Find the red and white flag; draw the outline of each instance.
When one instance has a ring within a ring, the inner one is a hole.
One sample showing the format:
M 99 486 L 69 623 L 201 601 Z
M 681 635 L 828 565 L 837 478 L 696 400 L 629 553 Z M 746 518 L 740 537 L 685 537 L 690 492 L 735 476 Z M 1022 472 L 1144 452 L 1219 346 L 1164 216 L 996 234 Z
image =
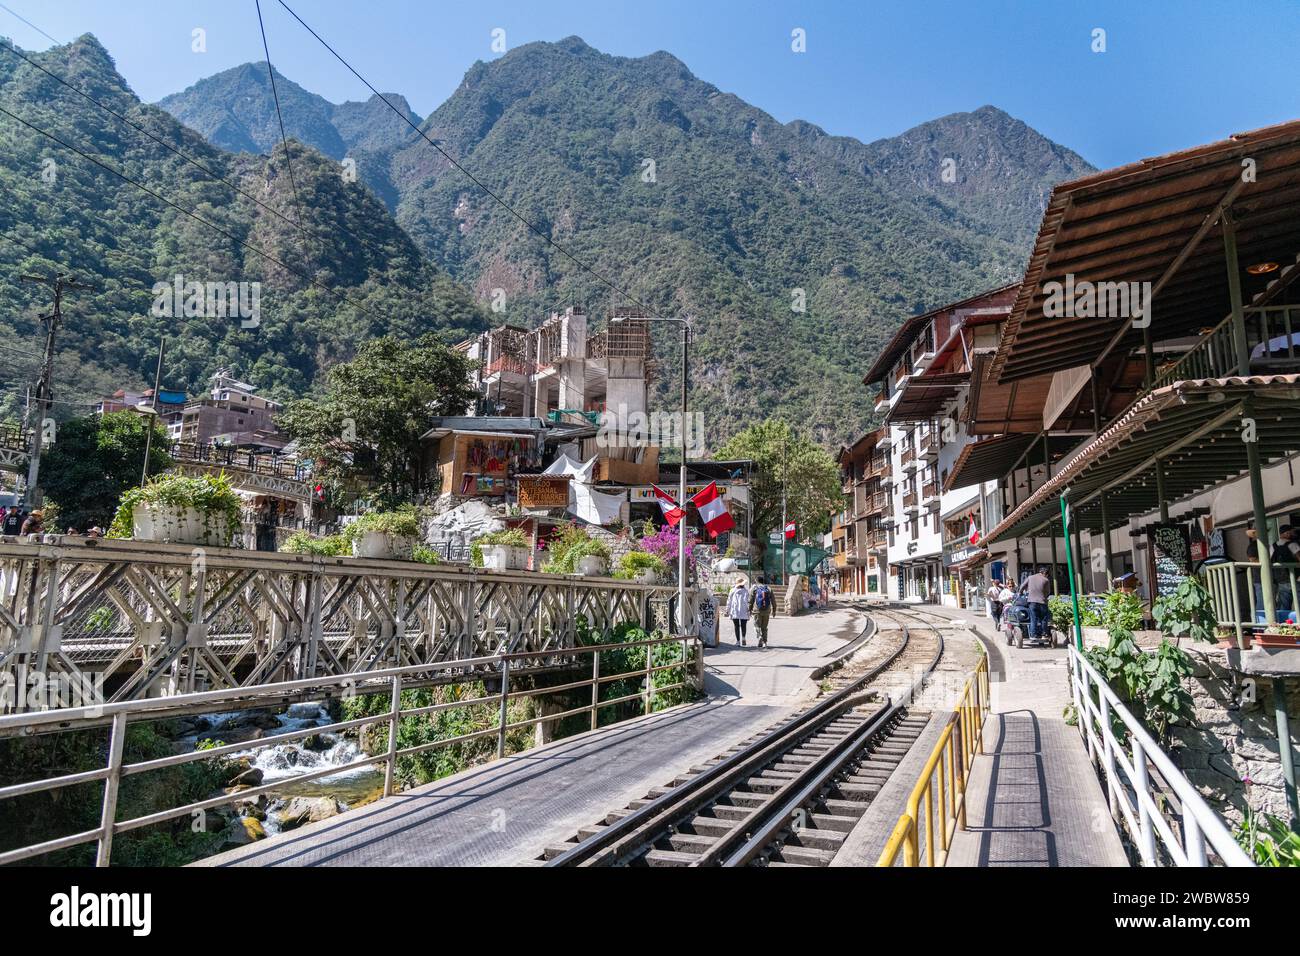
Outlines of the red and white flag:
M 796 522 L 792 520 L 785 525 L 784 532 L 785 538 L 792 540 L 796 538 Z
M 969 520 L 969 532 L 968 537 L 969 543 L 973 545 L 978 544 L 980 537 L 980 533 L 974 517 L 973 512 L 968 514 Z
M 733 529 L 736 525 L 717 488 L 716 482 L 711 482 L 691 498 L 692 502 L 698 509 L 702 520 L 711 537 L 716 537 L 723 532 Z
M 684 511 L 671 496 L 656 486 L 652 485 L 653 490 L 663 513 L 670 526 L 675 526 L 683 517 Z

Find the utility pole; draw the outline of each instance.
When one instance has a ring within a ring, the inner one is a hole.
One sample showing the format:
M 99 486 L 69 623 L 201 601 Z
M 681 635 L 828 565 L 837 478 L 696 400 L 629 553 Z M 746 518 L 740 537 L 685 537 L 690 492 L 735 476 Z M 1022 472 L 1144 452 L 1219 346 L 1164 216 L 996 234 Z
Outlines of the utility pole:
M 782 469 L 781 473 L 782 493 L 781 528 L 781 586 L 787 585 L 787 542 L 788 538 L 787 531 L 788 524 L 787 505 L 788 448 L 788 425 L 787 431 L 783 433 L 782 452 Z
M 53 306 L 51 314 L 41 317 L 46 323 L 47 335 L 41 374 L 36 393 L 37 413 L 31 432 L 31 445 L 29 453 L 29 467 L 24 502 L 29 511 L 36 503 L 37 485 L 45 427 L 52 401 L 52 377 L 55 336 L 62 323 L 61 303 L 65 289 L 87 289 L 91 287 L 75 280 L 70 273 L 59 273 L 52 277 L 21 274 L 20 280 L 47 285 L 53 291 Z
M 158 393 L 160 388 L 161 372 L 164 357 L 165 343 L 165 335 L 160 338 L 160 343 L 149 418 L 147 422 L 146 439 L 142 469 L 141 486 L 147 482 L 151 449 L 151 441 L 155 426 L 158 421 Z
M 678 611 L 680 634 L 684 636 L 687 632 L 687 615 L 685 598 L 687 566 L 686 541 L 688 529 L 686 507 L 687 448 L 688 366 L 688 351 L 691 329 L 688 322 L 682 322 L 681 327 L 681 347 L 682 369 L 681 398 L 681 456 L 679 476 L 679 495 L 678 506 L 682 511 L 679 536 L 678 573 Z

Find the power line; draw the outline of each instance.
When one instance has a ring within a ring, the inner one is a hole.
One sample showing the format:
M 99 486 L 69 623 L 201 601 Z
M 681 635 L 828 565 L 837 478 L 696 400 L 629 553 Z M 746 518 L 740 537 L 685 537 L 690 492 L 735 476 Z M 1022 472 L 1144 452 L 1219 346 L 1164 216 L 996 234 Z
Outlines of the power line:
M 199 160 L 151 132 L 118 111 L 68 82 L 10 45 L 0 44 L 0 49 L 13 53 L 31 66 L 143 135 L 211 178 L 223 184 L 290 226 L 303 232 L 301 209 L 295 183 L 294 187 L 295 203 L 298 209 L 298 222 L 294 222 L 278 210 Z M 361 244 L 362 240 L 340 221 L 334 225 L 336 229 Z M 286 141 L 286 162 L 290 162 L 291 183 L 293 182 L 292 169 Z M 427 298 L 426 305 L 431 303 L 433 299 Z
M 352 305 L 366 314 L 378 320 L 383 318 L 346 294 L 329 287 L 288 264 L 277 257 L 227 231 L 218 225 L 175 203 L 134 179 L 55 135 L 13 113 L 1 105 L 0 112 L 130 184 L 168 206 L 213 229 L 228 239 L 242 246 L 298 276 L 311 285 L 321 289 Z
M 615 292 L 648 314 L 653 311 L 615 283 L 571 253 L 515 209 L 505 200 L 475 176 L 428 135 L 363 76 L 291 8 L 282 0 L 277 1 L 295 19 L 379 99 L 383 102 L 423 139 L 440 153 L 443 157 L 515 218 L 546 243 Z
M 45 37 L 57 45 L 60 42 L 40 28 L 23 17 L 2 3 L 0 3 L 0 9 L 3 9 L 17 19 Z
M 288 140 L 280 104 L 274 69 L 272 64 L 260 6 L 260 0 L 255 0 L 257 15 L 273 98 L 285 154 L 285 160 L 291 185 L 298 221 L 297 225 L 300 237 L 305 265 L 310 269 L 310 260 L 306 233 L 303 223 L 302 207 L 291 159 Z

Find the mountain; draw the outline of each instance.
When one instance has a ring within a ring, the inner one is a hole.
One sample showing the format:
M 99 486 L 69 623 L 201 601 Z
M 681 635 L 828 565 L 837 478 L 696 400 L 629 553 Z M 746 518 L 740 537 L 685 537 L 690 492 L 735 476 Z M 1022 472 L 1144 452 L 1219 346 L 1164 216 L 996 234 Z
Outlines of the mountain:
M 42 342 L 39 315 L 49 311 L 49 289 L 19 280 L 20 275 L 69 271 L 92 288 L 67 292 L 54 369 L 55 392 L 61 414 L 84 413 L 89 402 L 119 387 L 137 388 L 152 381 L 159 338 L 167 336 L 166 386 L 199 391 L 216 368 L 227 365 L 277 399 L 303 395 L 329 365 L 351 356 L 359 340 L 388 333 L 413 335 L 435 330 L 453 337 L 485 325 L 487 315 L 446 273 L 432 265 L 374 194 L 319 152 L 293 142 L 266 155 L 237 154 L 218 149 L 160 109 L 140 102 L 117 72 L 109 53 L 93 37 L 83 36 L 71 44 L 24 56 L 148 132 L 143 134 L 23 60 L 7 41 L 0 42 L 0 106 L 88 155 L 86 159 L 6 115 L 0 118 L 0 338 L 9 344 L 1 354 L 0 416 L 16 415 L 23 383 L 31 379 Z M 238 316 L 168 315 L 159 305 L 154 285 L 172 286 L 179 275 L 184 282 L 246 283 L 261 290 L 257 324 Z M 172 152 L 158 141 L 183 151 L 230 186 Z M 120 170 L 150 191 L 131 186 L 109 169 Z
M 274 102 L 278 93 L 287 135 L 337 161 L 358 150 L 382 150 L 405 143 L 415 135 L 410 125 L 375 95 L 366 101 L 336 104 L 307 91 L 275 70 L 275 89 L 273 94 L 266 62 L 245 64 L 204 79 L 181 92 L 167 96 L 156 104 L 216 146 L 232 152 L 267 153 L 282 142 L 281 132 Z M 421 121 L 400 94 L 384 94 L 413 124 Z
M 869 422 L 871 406 L 860 375 L 900 321 L 913 313 L 1004 283 L 1021 273 L 1051 183 L 1091 171 L 1084 160 L 995 108 L 946 117 L 898 137 L 868 145 L 797 120 L 786 124 L 692 74 L 682 62 L 664 52 L 638 58 L 607 56 L 574 37 L 555 43 L 533 43 L 471 68 L 455 93 L 424 122 L 427 134 L 544 232 L 659 314 L 694 316 L 698 323 L 695 395 L 711 434 L 726 435 L 748 422 L 781 414 L 827 443 L 850 437 Z M 618 297 L 528 231 L 426 143 L 417 141 L 392 151 L 387 178 L 397 193 L 396 218 L 427 253 L 484 299 L 503 289 L 509 317 L 522 322 L 571 299 L 601 312 Z M 663 401 L 676 394 L 677 361 L 671 349 L 664 356 Z M 954 183 L 943 179 L 946 158 L 953 159 Z

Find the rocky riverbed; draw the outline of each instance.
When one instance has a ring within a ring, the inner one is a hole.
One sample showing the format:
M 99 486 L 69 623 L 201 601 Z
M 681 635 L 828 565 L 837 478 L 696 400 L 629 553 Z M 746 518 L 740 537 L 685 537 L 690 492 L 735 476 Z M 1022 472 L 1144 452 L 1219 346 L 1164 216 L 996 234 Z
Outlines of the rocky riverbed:
M 311 822 L 317 822 L 377 799 L 382 793 L 383 773 L 371 767 L 353 768 L 305 782 L 295 783 L 294 778 L 304 773 L 352 763 L 364 756 L 353 737 L 326 732 L 309 735 L 291 742 L 258 746 L 259 739 L 330 724 L 334 719 L 324 704 L 306 701 L 281 710 L 248 710 L 174 720 L 168 730 L 180 753 L 222 744 L 248 743 L 250 748 L 222 761 L 223 795 L 232 795 L 282 781 L 284 786 L 206 811 L 196 823 L 208 831 L 222 834 L 218 851 L 254 842 L 276 833 L 292 830 Z

